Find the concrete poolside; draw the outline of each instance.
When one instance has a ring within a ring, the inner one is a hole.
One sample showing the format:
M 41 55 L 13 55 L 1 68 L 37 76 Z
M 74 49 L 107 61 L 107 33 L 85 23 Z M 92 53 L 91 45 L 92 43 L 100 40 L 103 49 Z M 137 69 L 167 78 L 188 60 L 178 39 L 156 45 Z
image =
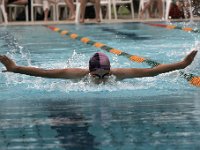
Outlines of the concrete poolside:
M 8 22 L 7 24 L 3 23 L 0 23 L 0 26 L 4 26 L 21 25 L 40 25 L 57 24 L 78 24 L 80 23 L 75 23 L 75 21 L 67 20 L 63 20 L 65 21 L 46 21 L 48 22 L 40 21 L 33 21 L 35 22 L 29 21 L 30 22 L 22 21 L 18 21 Z M 132 22 L 161 22 L 166 21 L 161 19 L 155 18 L 145 19 L 141 19 L 135 18 L 137 19 L 120 19 L 114 20 L 116 19 L 108 20 L 105 19 L 100 22 L 102 23 L 115 23 Z M 186 22 L 190 21 L 190 19 L 170 19 L 172 20 L 168 20 L 171 21 Z M 94 20 L 87 20 L 86 18 L 85 22 L 86 24 L 89 23 L 96 23 L 96 21 Z M 196 17 L 192 19 L 194 21 L 200 21 L 200 17 Z

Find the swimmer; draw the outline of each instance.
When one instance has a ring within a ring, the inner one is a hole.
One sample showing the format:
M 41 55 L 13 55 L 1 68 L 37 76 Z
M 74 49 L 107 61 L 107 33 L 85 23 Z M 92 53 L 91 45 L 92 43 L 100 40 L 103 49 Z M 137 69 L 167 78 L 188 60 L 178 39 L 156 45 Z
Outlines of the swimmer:
M 164 73 L 185 68 L 192 63 L 198 51 L 194 50 L 188 54 L 183 60 L 175 63 L 169 64 L 161 64 L 152 68 L 111 68 L 109 59 L 104 53 L 98 52 L 96 53 L 90 58 L 89 63 L 89 68 L 87 69 L 77 68 L 55 69 L 44 69 L 33 67 L 20 66 L 16 65 L 14 61 L 8 57 L 0 55 L 0 61 L 6 68 L 7 69 L 2 72 L 10 72 L 24 74 L 32 76 L 41 77 L 51 78 L 72 79 L 80 79 L 88 75 L 93 79 L 94 83 L 98 83 L 97 84 L 106 82 L 111 75 L 115 76 L 117 78 L 116 79 L 120 80 L 129 78 L 146 77 L 152 77 L 162 73 Z

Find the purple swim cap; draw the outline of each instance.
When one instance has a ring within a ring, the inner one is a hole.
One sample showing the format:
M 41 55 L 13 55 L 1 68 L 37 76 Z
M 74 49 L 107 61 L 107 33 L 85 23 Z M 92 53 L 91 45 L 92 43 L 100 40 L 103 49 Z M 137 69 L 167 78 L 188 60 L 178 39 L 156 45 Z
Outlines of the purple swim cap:
M 89 63 L 89 68 L 90 72 L 93 71 L 100 69 L 109 70 L 110 70 L 110 63 L 109 59 L 104 53 L 98 52 L 96 53 L 90 58 Z

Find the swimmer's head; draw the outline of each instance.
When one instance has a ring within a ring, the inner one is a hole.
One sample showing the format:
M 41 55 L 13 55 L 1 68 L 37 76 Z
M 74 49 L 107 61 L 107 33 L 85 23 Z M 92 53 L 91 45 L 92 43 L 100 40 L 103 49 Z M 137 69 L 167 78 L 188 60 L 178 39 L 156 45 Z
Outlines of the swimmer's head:
M 109 59 L 104 53 L 98 52 L 96 53 L 90 58 L 89 63 L 89 68 L 90 72 L 98 70 L 106 70 L 110 71 L 110 63 Z

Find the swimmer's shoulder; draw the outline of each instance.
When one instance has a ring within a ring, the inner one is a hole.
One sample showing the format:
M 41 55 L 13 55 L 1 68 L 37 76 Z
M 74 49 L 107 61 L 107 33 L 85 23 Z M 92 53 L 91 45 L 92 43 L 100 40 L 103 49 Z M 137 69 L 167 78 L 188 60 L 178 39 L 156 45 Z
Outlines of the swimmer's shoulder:
M 73 72 L 78 75 L 78 74 L 82 77 L 83 77 L 89 74 L 89 69 L 85 68 L 74 68 Z
M 66 79 L 79 79 L 84 77 L 89 74 L 89 69 L 81 68 L 68 68 L 64 69 L 63 75 L 64 75 Z
M 136 76 L 135 75 L 137 71 L 135 68 L 112 68 L 110 71 L 110 73 L 116 77 L 116 79 L 120 80 L 128 78 L 132 78 Z
M 124 72 L 123 68 L 111 68 L 110 73 L 111 75 L 115 76 L 117 80 L 122 80 L 124 77 Z

